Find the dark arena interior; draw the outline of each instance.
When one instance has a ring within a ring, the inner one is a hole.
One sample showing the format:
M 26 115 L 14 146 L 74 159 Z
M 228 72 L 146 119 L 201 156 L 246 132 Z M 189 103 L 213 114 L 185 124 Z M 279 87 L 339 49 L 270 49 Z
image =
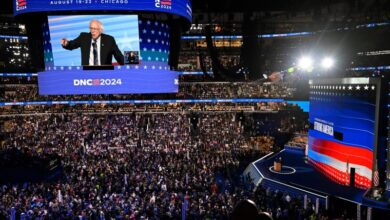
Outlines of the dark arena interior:
M 211 219 L 273 219 L 278 220 L 333 219 L 380 220 L 390 219 L 390 109 L 390 0 L 272 0 L 256 1 L 210 0 L 1 0 L 0 8 L 0 219 L 21 220 L 74 219 L 132 219 Z

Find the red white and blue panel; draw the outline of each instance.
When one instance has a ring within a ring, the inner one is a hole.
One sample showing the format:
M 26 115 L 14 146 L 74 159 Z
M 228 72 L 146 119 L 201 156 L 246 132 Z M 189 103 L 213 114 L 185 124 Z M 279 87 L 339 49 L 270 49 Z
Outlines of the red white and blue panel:
M 375 85 L 366 84 L 360 85 L 311 85 L 310 100 L 310 109 L 309 118 L 311 126 L 309 133 L 309 142 L 308 157 L 310 162 L 321 172 L 339 184 L 350 185 L 350 172 L 351 168 L 355 168 L 355 186 L 364 189 L 371 187 L 372 181 L 374 144 L 375 136 L 375 96 L 376 90 Z

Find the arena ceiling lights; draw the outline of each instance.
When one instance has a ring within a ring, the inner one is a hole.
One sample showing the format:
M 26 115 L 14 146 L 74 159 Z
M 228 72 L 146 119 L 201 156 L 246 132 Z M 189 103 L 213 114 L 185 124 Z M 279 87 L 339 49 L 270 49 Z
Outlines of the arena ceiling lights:
M 327 70 L 333 68 L 335 64 L 335 60 L 331 57 L 324 57 L 321 61 L 321 62 L 318 60 L 315 61 L 314 59 L 309 56 L 302 56 L 298 61 L 298 68 L 306 72 L 311 72 L 315 69 L 313 68 L 319 67 L 325 70 Z

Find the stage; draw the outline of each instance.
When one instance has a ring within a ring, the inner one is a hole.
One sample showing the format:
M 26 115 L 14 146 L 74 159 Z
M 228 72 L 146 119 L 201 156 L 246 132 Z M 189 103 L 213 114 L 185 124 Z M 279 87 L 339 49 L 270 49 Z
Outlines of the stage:
M 286 188 L 290 187 L 294 190 L 302 191 L 303 194 L 308 193 L 313 195 L 313 198 L 319 197 L 324 199 L 323 203 L 329 196 L 333 196 L 345 200 L 359 204 L 362 203 L 363 196 L 366 191 L 358 188 L 348 186 L 340 185 L 332 181 L 315 169 L 305 158 L 303 151 L 290 150 L 284 149 L 282 151 L 257 160 L 253 164 L 255 168 L 259 173 L 261 177 L 259 183 L 268 187 L 270 183 L 282 185 Z M 283 168 L 281 173 L 273 171 L 273 162 L 281 157 Z

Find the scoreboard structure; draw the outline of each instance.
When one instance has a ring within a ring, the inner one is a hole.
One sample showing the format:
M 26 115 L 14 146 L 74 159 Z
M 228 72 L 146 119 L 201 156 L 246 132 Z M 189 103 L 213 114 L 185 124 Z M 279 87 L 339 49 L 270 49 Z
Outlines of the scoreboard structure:
M 50 0 L 14 0 L 14 15 L 25 21 L 30 50 L 32 54 L 31 59 L 38 74 L 38 86 L 40 95 L 70 95 L 93 94 L 139 94 L 178 93 L 178 86 L 179 72 L 174 71 L 179 52 L 180 40 L 181 33 L 189 29 L 192 21 L 192 8 L 190 0 Z M 82 57 L 89 57 L 87 46 L 76 46 L 73 51 L 63 48 L 62 39 L 74 40 L 82 34 L 89 37 L 83 40 L 83 45 L 88 45 L 88 40 L 92 43 L 89 26 L 92 20 L 98 20 L 104 27 L 104 33 L 113 37 L 117 48 L 114 63 L 111 54 L 104 56 L 105 52 L 115 49 L 111 43 L 100 42 L 97 48 L 103 48 L 99 58 L 108 60 L 105 64 L 100 66 L 80 61 Z M 123 57 L 124 62 L 117 61 L 117 57 Z
M 315 168 L 332 180 L 337 183 L 364 189 L 382 186 L 384 189 L 386 184 L 387 162 L 387 134 L 388 124 L 387 95 L 387 86 L 384 79 L 376 78 L 341 78 L 337 79 L 322 79 L 310 80 L 310 106 L 309 119 L 310 123 L 309 136 L 308 159 Z

